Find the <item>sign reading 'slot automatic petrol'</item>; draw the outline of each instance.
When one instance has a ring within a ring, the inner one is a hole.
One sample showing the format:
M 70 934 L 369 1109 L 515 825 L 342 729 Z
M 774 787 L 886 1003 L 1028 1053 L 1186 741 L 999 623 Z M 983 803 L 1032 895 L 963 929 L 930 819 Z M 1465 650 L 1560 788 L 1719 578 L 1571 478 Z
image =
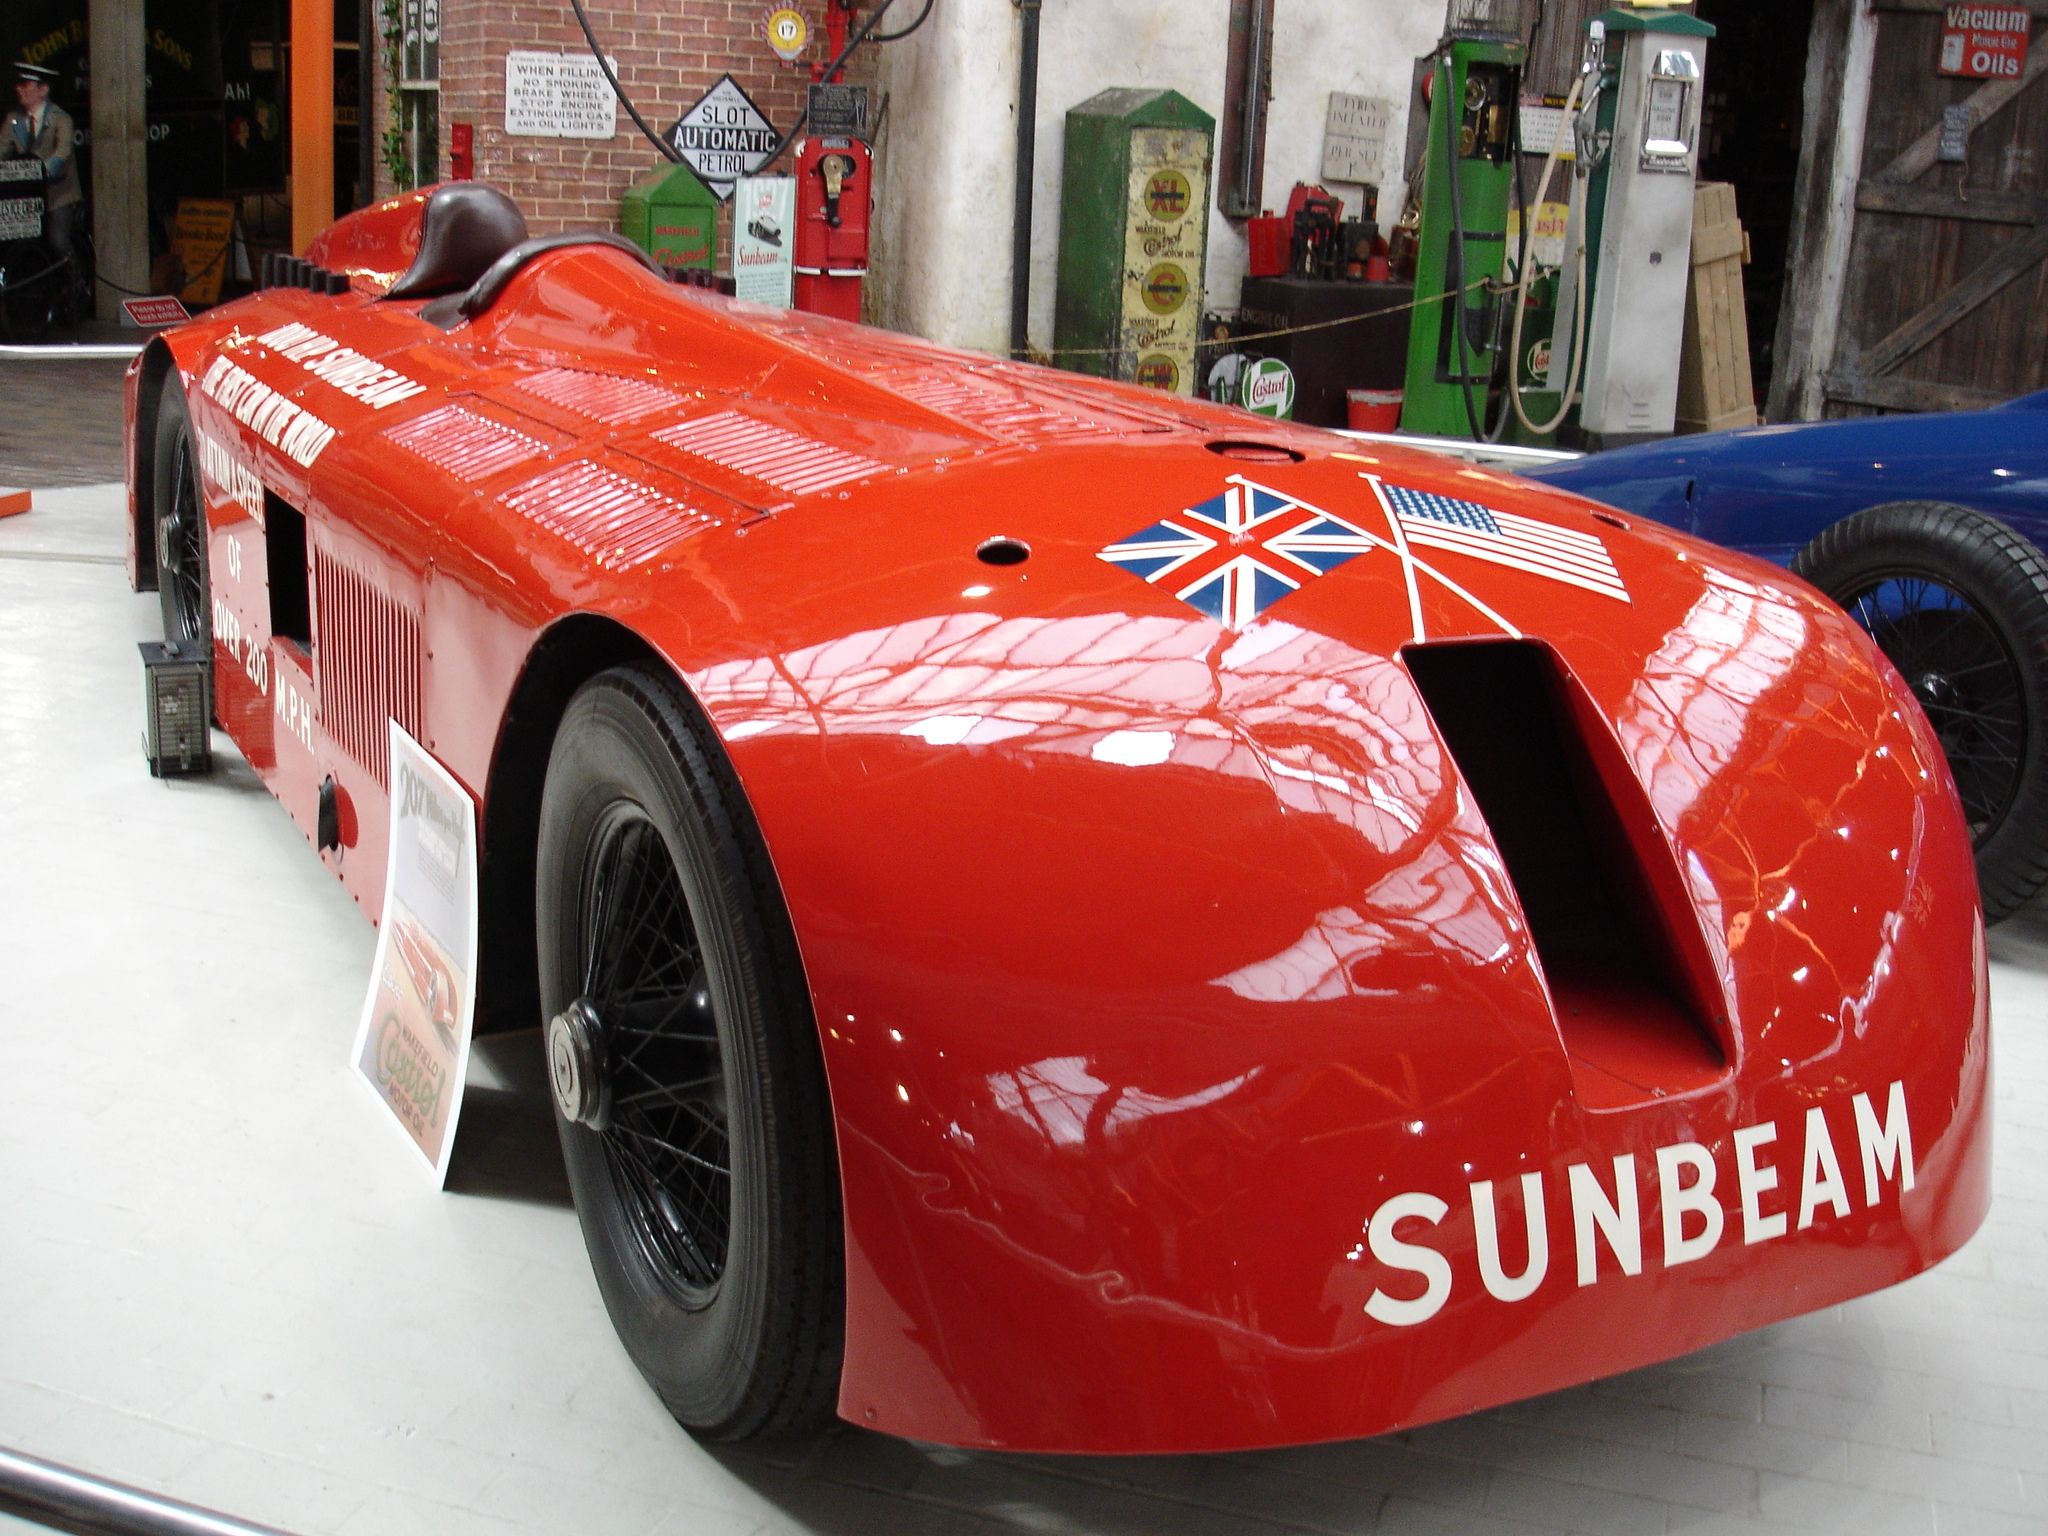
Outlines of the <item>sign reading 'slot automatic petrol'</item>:
M 728 73 L 676 121 L 667 135 L 676 150 L 723 202 L 732 196 L 737 179 L 761 168 L 781 137 L 763 113 Z

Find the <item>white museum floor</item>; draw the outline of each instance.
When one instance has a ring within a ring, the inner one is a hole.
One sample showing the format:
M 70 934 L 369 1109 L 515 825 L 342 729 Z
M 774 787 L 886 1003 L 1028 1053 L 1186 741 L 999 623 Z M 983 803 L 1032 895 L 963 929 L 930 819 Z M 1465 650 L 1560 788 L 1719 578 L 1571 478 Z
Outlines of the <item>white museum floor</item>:
M 237 759 L 205 779 L 166 783 L 148 777 L 140 746 L 142 679 L 134 642 L 157 636 L 156 601 L 125 589 L 117 486 L 40 492 L 36 511 L 0 522 L 0 1445 L 301 1533 L 589 1533 L 1256 1532 L 1969 1533 L 2048 1529 L 2048 906 L 1995 932 L 1996 1196 L 1988 1225 L 1959 1256 L 1908 1285 L 1625 1377 L 1386 1439 L 1294 1451 L 1127 1461 L 965 1455 L 844 1430 L 765 1457 L 708 1452 L 674 1427 L 614 1343 L 568 1206 L 531 1032 L 478 1047 L 450 1192 L 435 1192 L 344 1066 L 372 952 L 372 931 Z

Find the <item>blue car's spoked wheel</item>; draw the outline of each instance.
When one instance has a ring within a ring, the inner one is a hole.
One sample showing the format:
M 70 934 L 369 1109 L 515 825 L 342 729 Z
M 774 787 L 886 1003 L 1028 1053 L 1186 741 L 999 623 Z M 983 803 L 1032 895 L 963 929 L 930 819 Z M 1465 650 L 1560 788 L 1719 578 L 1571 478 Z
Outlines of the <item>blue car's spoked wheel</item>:
M 1984 912 L 1991 922 L 2011 914 L 2048 880 L 2048 564 L 2040 550 L 2002 523 L 1960 506 L 1904 501 L 1870 509 L 1831 526 L 1799 553 L 1792 568 L 1837 601 L 1871 634 L 1917 697 L 1947 757 L 1971 833 Z
M 2017 663 L 1990 621 L 1960 592 L 1928 577 L 1902 574 L 1878 580 L 1845 598 L 1844 606 L 1875 639 L 1905 679 L 1934 727 L 1955 778 L 1974 841 L 1980 843 L 1994 833 L 2013 805 L 2026 752 L 2029 725 Z
M 834 1134 L 817 1035 L 795 943 L 760 833 L 707 721 L 670 677 L 625 666 L 594 677 L 567 704 L 549 760 L 536 847 L 535 919 L 549 1076 L 569 1179 L 600 1291 L 628 1353 L 680 1421 L 705 1437 L 736 1438 L 803 1427 L 828 1414 L 836 1392 L 844 1307 L 841 1220 Z

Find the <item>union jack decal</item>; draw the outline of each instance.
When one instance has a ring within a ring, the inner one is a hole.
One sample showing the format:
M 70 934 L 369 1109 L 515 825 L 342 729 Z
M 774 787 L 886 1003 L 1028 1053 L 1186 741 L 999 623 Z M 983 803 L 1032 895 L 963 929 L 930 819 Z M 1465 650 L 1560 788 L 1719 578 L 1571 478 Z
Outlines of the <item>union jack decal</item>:
M 1100 557 L 1164 589 L 1232 630 L 1242 630 L 1287 595 L 1372 548 L 1379 542 L 1345 520 L 1259 486 L 1235 481 L 1221 494 L 1155 523 L 1098 552 Z

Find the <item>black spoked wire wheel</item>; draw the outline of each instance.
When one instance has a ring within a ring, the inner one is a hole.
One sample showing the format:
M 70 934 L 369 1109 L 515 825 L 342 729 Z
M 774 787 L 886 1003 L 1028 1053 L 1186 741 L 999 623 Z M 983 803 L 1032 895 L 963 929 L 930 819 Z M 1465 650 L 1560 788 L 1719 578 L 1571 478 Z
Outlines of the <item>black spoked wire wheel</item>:
M 2048 878 L 2048 563 L 2037 548 L 2004 524 L 1966 508 L 1939 503 L 1905 502 L 1869 509 L 1828 528 L 1801 552 L 1792 567 L 1843 606 L 1876 641 L 1918 700 L 1948 760 L 1972 839 L 1985 918 L 1994 922 L 2018 909 Z
M 606 813 L 585 870 L 579 901 L 580 992 L 608 1035 L 608 1080 L 600 1086 L 608 1107 L 598 1133 L 617 1197 L 630 1216 L 644 1259 L 684 1304 L 701 1307 L 713 1298 L 725 1267 L 731 1220 L 731 1158 L 727 1085 L 703 957 L 673 860 L 656 826 L 638 806 L 619 801 Z
M 838 1173 L 822 1058 L 793 936 L 758 828 L 708 723 L 672 678 L 632 666 L 601 673 L 573 696 L 556 734 L 543 795 L 536 865 L 536 931 L 550 1085 L 569 1178 L 600 1292 L 628 1354 L 681 1422 L 706 1439 L 733 1439 L 808 1429 L 828 1416 L 837 1386 L 844 1304 Z
M 149 524 L 155 544 L 159 599 L 165 640 L 173 642 L 196 642 L 211 666 L 211 592 L 206 520 L 200 488 L 199 467 L 184 391 L 174 370 L 165 376 L 157 404 L 150 485 L 151 516 Z

